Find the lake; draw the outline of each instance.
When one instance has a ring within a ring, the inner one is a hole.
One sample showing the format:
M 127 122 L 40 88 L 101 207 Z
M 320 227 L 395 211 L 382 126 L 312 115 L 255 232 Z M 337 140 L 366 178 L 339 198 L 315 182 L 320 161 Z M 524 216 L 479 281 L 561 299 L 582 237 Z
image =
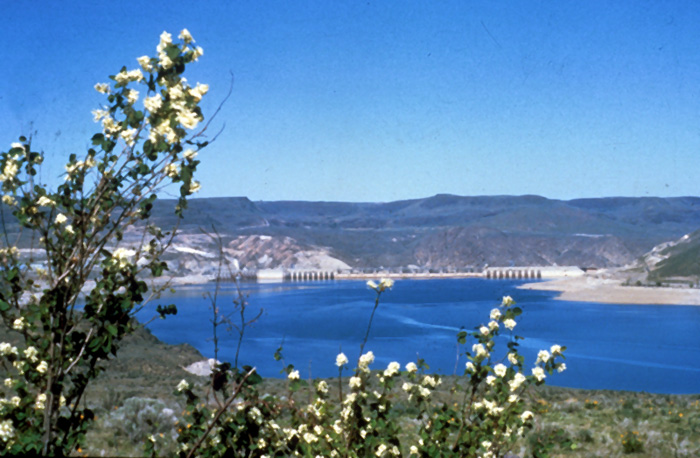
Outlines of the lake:
M 528 365 L 533 365 L 538 349 L 547 349 L 555 343 L 567 347 L 566 356 L 567 371 L 547 377 L 547 384 L 578 388 L 641 391 L 660 393 L 700 393 L 700 306 L 622 305 L 557 301 L 553 292 L 516 289 L 523 281 L 473 279 L 437 279 L 433 280 L 401 280 L 382 295 L 365 351 L 372 350 L 376 357 L 373 369 L 385 368 L 390 361 L 398 361 L 403 365 L 420 357 L 426 360 L 433 371 L 445 374 L 462 373 L 466 359 L 463 353 L 458 359 L 456 335 L 462 328 L 470 330 L 487 321 L 489 312 L 504 295 L 511 295 L 523 310 L 514 332 L 524 337 L 520 347 Z M 238 363 L 256 366 L 260 375 L 279 378 L 283 364 L 273 359 L 274 351 L 282 344 L 285 363 L 293 363 L 304 378 L 338 376 L 334 358 L 342 350 L 352 362 L 356 360 L 374 303 L 375 293 L 362 281 L 340 281 L 281 283 L 246 283 L 241 286 L 249 301 L 248 319 L 263 310 L 259 320 L 246 329 Z M 164 304 L 176 303 L 178 315 L 154 321 L 148 326 L 158 338 L 170 344 L 189 343 L 207 357 L 213 356 L 210 302 L 202 296 L 213 289 L 213 285 L 178 287 L 177 293 L 160 301 Z M 235 329 L 231 332 L 220 329 L 219 359 L 233 362 L 238 339 Z M 234 313 L 231 317 L 235 324 L 241 320 L 231 304 L 236 297 L 234 284 L 223 284 L 217 303 L 222 312 Z M 153 315 L 155 306 L 137 316 L 144 322 Z M 506 335 L 497 345 L 505 349 Z

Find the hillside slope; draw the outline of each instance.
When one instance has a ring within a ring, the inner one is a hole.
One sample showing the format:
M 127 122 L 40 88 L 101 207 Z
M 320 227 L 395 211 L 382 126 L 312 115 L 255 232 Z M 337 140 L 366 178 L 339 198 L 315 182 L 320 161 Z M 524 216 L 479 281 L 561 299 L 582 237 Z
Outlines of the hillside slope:
M 214 241 L 202 232 L 215 230 L 222 236 L 230 262 L 251 269 L 284 267 L 308 269 L 325 267 L 371 269 L 382 267 L 389 268 L 459 269 L 512 265 L 577 265 L 587 267 L 614 267 L 629 264 L 659 244 L 677 239 L 700 228 L 700 197 L 660 198 L 606 198 L 563 201 L 536 196 L 459 196 L 443 194 L 431 197 L 383 203 L 312 202 L 292 201 L 254 202 L 245 197 L 192 199 L 179 226 L 175 246 L 167 257 L 178 275 L 212 274 L 218 252 Z M 173 227 L 178 222 L 172 211 L 174 200 L 158 200 L 153 215 L 155 222 L 163 228 Z M 19 231 L 17 224 L 12 222 L 7 208 L 2 207 L 7 224 L 5 229 L 11 240 Z M 126 243 L 139 243 L 141 231 L 136 226 L 127 232 Z M 18 244 L 27 247 L 32 239 L 25 233 Z M 689 254 L 683 264 L 692 267 L 693 255 Z

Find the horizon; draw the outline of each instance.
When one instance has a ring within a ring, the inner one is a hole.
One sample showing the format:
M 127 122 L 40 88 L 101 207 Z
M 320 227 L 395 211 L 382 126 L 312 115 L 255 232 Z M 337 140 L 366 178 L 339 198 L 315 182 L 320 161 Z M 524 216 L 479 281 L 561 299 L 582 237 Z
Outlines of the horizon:
M 555 198 L 533 194 L 503 194 L 461 195 L 446 193 L 439 193 L 428 196 L 406 198 L 384 201 L 339 200 L 315 200 L 293 199 L 253 199 L 248 196 L 241 195 L 235 196 L 206 196 L 196 195 L 188 197 L 188 201 L 211 199 L 246 199 L 251 202 L 302 202 L 313 203 L 368 204 L 384 204 L 407 201 L 419 201 L 444 196 L 462 198 L 521 198 L 528 197 L 541 198 L 545 200 L 567 202 L 581 200 L 629 199 L 700 199 L 700 196 L 687 195 L 667 196 L 629 196 L 617 195 L 594 197 L 577 197 L 565 199 Z M 177 201 L 177 197 L 159 197 L 158 200 L 167 200 Z
M 504 7 L 487 1 L 430 3 L 367 4 L 305 0 L 291 4 L 266 1 L 193 5 L 182 0 L 141 3 L 129 0 L 116 5 L 75 2 L 34 10 L 16 2 L 5 5 L 6 25 L 0 32 L 0 40 L 11 45 L 4 50 L 5 77 L 0 80 L 0 152 L 21 136 L 37 132 L 33 146 L 48 153 L 41 176 L 52 187 L 59 183 L 68 154 L 85 152 L 97 128 L 90 114 L 103 100 L 92 88 L 125 65 L 129 70 L 137 67 L 136 57 L 153 53 L 163 30 L 176 35 L 187 27 L 205 54 L 185 75 L 191 83 L 208 83 L 211 90 L 202 102 L 206 122 L 228 91 L 233 72 L 233 94 L 209 130 L 222 135 L 200 154 L 201 198 L 246 195 L 255 201 L 393 202 L 442 193 L 457 195 L 536 195 L 559 200 L 613 196 L 700 196 L 695 176 L 700 175 L 700 47 L 700 3 L 649 1 L 610 5 L 563 1 L 552 4 L 512 3 Z

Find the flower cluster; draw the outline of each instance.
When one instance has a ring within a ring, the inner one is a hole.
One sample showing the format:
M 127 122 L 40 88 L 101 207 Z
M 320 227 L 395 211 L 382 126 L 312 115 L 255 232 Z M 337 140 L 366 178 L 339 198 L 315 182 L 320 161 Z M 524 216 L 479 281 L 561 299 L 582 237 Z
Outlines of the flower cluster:
M 64 181 L 53 190 L 40 182 L 43 154 L 34 151 L 29 138 L 21 137 L 0 155 L 0 200 L 11 209 L 13 222 L 35 236 L 34 249 L 43 249 L 46 256 L 23 257 L 15 246 L 0 246 L 0 275 L 4 287 L 0 305 L 0 314 L 11 332 L 20 337 L 23 344 L 0 343 L 0 362 L 6 375 L 0 396 L 0 453 L 11 455 L 65 455 L 73 453 L 83 441 L 93 415 L 84 402 L 83 393 L 98 373 L 103 361 L 117 354 L 120 340 L 134 330 L 133 313 L 147 301 L 146 273 L 160 277 L 168 266 L 161 258 L 169 235 L 148 222 L 158 192 L 171 183 L 180 183 L 180 196 L 173 210 L 181 217 L 189 196 L 201 187 L 194 177 L 199 162 L 196 155 L 207 143 L 202 132 L 194 132 L 204 119 L 199 105 L 209 88 L 204 84 L 189 85 L 182 73 L 203 54 L 188 31 L 183 29 L 177 42 L 167 33 L 161 35 L 156 57 L 140 57 L 136 68 L 123 67 L 106 81 L 95 84 L 95 90 L 104 96 L 104 104 L 91 113 L 99 127 L 83 157 L 71 153 L 66 163 Z M 122 243 L 125 231 L 139 223 L 144 230 L 140 249 L 111 248 Z M 168 308 L 157 311 L 163 315 L 174 312 Z M 84 288 L 89 278 L 92 283 L 89 289 Z M 155 295 L 164 287 L 155 286 Z
M 422 360 L 407 363 L 403 372 L 400 363 L 392 360 L 382 369 L 371 369 L 376 359 L 372 350 L 360 354 L 353 374 L 344 380 L 341 373 L 349 361 L 342 351 L 336 356 L 335 363 L 339 370 L 337 389 L 340 401 L 332 404 L 333 393 L 331 381 L 319 380 L 314 383 L 309 404 L 300 405 L 294 398 L 295 392 L 303 387 L 299 372 L 290 365 L 286 368 L 289 390 L 288 396 L 279 399 L 268 396 L 257 398 L 247 390 L 234 409 L 222 416 L 222 429 L 214 428 L 216 436 L 207 442 L 217 450 L 250 450 L 252 446 L 260 456 L 328 456 L 334 457 L 447 456 L 490 457 L 502 456 L 533 426 L 534 414 L 525 408 L 524 393 L 529 386 L 543 383 L 545 374 L 563 370 L 564 366 L 560 361 L 566 348 L 556 345 L 540 353 L 530 375 L 525 372 L 524 357 L 518 353 L 517 336 L 512 336 L 505 357 L 494 359 L 500 354 L 495 344 L 497 337 L 508 329 L 504 323 L 516 320 L 521 311 L 510 298 L 504 298 L 501 306 L 490 311 L 490 321 L 471 332 L 459 332 L 458 341 L 466 345 L 469 338 L 475 340 L 466 353 L 468 361 L 463 377 L 451 390 L 464 390 L 464 405 L 439 404 L 440 396 L 435 394 L 443 382 L 439 375 L 426 373 L 427 365 Z M 415 422 L 417 430 L 408 435 L 397 422 L 397 405 L 416 413 Z M 213 412 L 195 409 L 189 418 L 193 423 L 198 418 L 213 418 Z M 182 448 L 191 451 L 195 436 Z M 228 424 L 236 424 L 236 428 L 224 434 Z M 409 401 L 395 404 L 398 396 Z M 381 294 L 380 285 L 376 285 L 377 295 Z M 199 402 L 193 398 L 189 405 Z M 207 448 L 205 455 L 214 449 Z
M 380 293 L 392 288 L 394 284 L 394 280 L 387 278 L 382 278 L 378 284 L 371 280 L 367 282 L 367 286 L 372 289 Z

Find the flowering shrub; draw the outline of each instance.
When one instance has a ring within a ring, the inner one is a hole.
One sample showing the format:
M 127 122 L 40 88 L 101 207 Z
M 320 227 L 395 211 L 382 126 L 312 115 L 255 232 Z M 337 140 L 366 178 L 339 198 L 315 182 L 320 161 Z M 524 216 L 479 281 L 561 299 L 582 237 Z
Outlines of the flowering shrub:
M 5 375 L 0 391 L 0 450 L 9 455 L 64 455 L 79 451 L 94 414 L 82 401 L 86 388 L 103 369 L 102 363 L 117 353 L 121 339 L 135 328 L 132 316 L 148 299 L 144 272 L 158 278 L 168 266 L 160 258 L 174 235 L 147 223 L 158 191 L 168 184 L 179 184 L 180 196 L 174 212 L 181 217 L 189 196 L 201 187 L 194 179 L 197 152 L 207 144 L 194 130 L 203 119 L 199 104 L 209 87 L 201 84 L 191 87 L 182 76 L 185 68 L 203 54 L 185 29 L 176 43 L 166 31 L 161 35 L 156 56 L 137 58 L 139 68 L 124 68 L 94 89 L 106 96 L 106 105 L 92 113 L 102 130 L 92 137 L 92 146 L 81 159 L 72 154 L 65 168 L 65 182 L 52 191 L 34 180 L 43 159 L 25 136 L 0 155 L 0 200 L 45 255 L 48 262 L 39 268 L 32 258 L 23 259 L 5 231 L 4 247 L 0 248 L 0 318 L 13 333 L 12 342 L 0 342 L 0 361 Z M 261 378 L 252 367 L 216 363 L 205 396 L 184 380 L 175 388 L 186 404 L 184 418 L 172 426 L 170 412 L 133 403 L 120 412 L 137 426 L 122 429 L 135 439 L 143 435 L 139 423 L 156 426 L 143 445 L 147 456 L 172 451 L 165 434 L 175 425 L 179 456 L 341 456 L 502 457 L 532 423 L 534 414 L 524 409 L 522 395 L 529 386 L 543 384 L 547 376 L 563 369 L 563 348 L 556 345 L 539 353 L 534 367 L 527 371 L 513 331 L 521 311 L 508 296 L 491 312 L 489 322 L 457 337 L 468 359 L 463 377 L 453 387 L 464 396 L 461 405 L 438 403 L 433 393 L 443 383 L 440 376 L 427 374 L 425 362 L 392 363 L 373 371 L 374 353 L 364 350 L 381 295 L 393 287 L 393 281 L 367 282 L 377 296 L 352 377 L 341 378 L 350 361 L 342 352 L 334 361 L 339 369 L 337 399 L 327 381 L 304 382 L 293 365 L 286 365 L 288 395 L 279 397 L 259 393 Z M 145 226 L 141 242 L 132 247 L 124 242 L 124 228 L 137 222 Z M 495 348 L 497 336 L 509 332 L 508 352 L 500 358 Z M 177 310 L 172 305 L 157 308 L 162 317 Z M 298 400 L 303 389 L 310 395 L 308 403 Z M 79 306 L 79 294 L 88 290 Z M 407 431 L 407 418 L 415 432 Z
M 210 388 L 211 399 L 201 398 L 190 384 L 183 380 L 176 390 L 187 402 L 186 428 L 180 430 L 180 456 L 242 456 L 261 457 L 284 456 L 379 457 L 402 456 L 431 457 L 503 457 L 533 423 L 534 414 L 524 408 L 523 394 L 530 386 L 544 384 L 547 376 L 566 369 L 561 361 L 565 348 L 557 345 L 539 352 L 533 368 L 526 369 L 523 356 L 518 353 L 518 337 L 512 333 L 522 312 L 509 297 L 504 297 L 501 306 L 490 311 L 490 321 L 470 332 L 460 332 L 457 337 L 460 344 L 467 345 L 465 371 L 452 389 L 461 392 L 462 404 L 439 403 L 434 398 L 434 392 L 443 382 L 439 375 L 425 373 L 427 366 L 424 361 L 409 362 L 402 368 L 400 362 L 391 362 L 386 368 L 371 370 L 375 358 L 372 351 L 361 353 L 352 376 L 343 380 L 340 375 L 350 362 L 345 354 L 339 353 L 335 362 L 339 369 L 337 399 L 326 380 L 315 380 L 312 387 L 300 380 L 299 372 L 291 364 L 286 366 L 288 393 L 284 398 L 260 394 L 257 387 L 261 380 L 250 367 L 228 369 L 221 366 L 212 376 L 212 382 L 225 372 L 231 383 Z M 390 279 L 379 283 L 367 282 L 376 294 L 375 311 L 381 294 L 394 286 Z M 508 332 L 507 352 L 500 359 L 496 350 L 496 338 L 503 332 Z M 299 402 L 294 396 L 303 388 L 309 391 L 309 402 Z M 415 432 L 406 432 L 407 421 L 415 428 Z M 148 450 L 153 456 L 157 454 L 155 443 Z
M 198 163 L 196 153 L 208 142 L 199 140 L 201 133 L 192 132 L 203 119 L 199 104 L 209 87 L 199 84 L 192 88 L 182 76 L 185 68 L 203 54 L 187 30 L 183 30 L 177 43 L 166 31 L 161 35 L 156 57 L 140 57 L 136 68 L 123 68 L 106 83 L 99 83 L 94 88 L 105 96 L 105 105 L 92 113 L 102 129 L 92 137 L 92 147 L 80 158 L 72 153 L 65 168 L 65 181 L 53 191 L 34 180 L 44 156 L 33 149 L 30 138 L 22 137 L 0 156 L 0 187 L 2 202 L 33 241 L 32 252 L 43 251 L 48 262 L 38 268 L 32 257 L 24 260 L 5 229 L 4 245 L 0 250 L 0 315 L 5 326 L 13 332 L 12 341 L 0 343 L 0 363 L 6 376 L 0 390 L 0 450 L 10 454 L 68 454 L 77 450 L 94 415 L 81 401 L 86 388 L 102 369 L 101 363 L 117 353 L 120 340 L 133 329 L 132 314 L 147 301 L 147 287 L 142 272 L 157 277 L 168 267 L 159 258 L 169 243 L 168 234 L 147 223 L 158 191 L 167 184 L 178 183 L 181 196 L 174 210 L 180 217 L 188 199 L 201 186 L 193 179 Z M 124 228 L 138 222 L 145 227 L 141 242 L 133 246 L 123 246 Z M 88 284 L 83 305 L 78 305 L 79 295 Z M 161 316 L 174 311 L 172 307 L 159 308 Z

